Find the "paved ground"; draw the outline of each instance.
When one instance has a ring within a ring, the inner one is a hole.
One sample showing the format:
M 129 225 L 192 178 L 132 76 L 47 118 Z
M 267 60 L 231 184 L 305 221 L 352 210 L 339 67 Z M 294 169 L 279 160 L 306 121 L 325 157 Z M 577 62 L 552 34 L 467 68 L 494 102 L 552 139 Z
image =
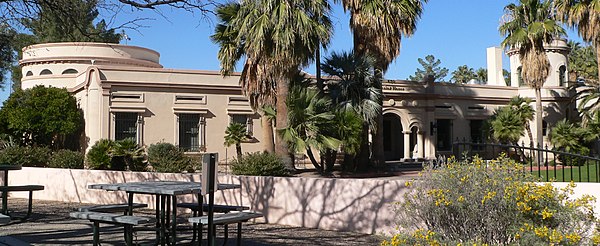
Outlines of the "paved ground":
M 15 246 L 26 245 L 92 245 L 92 233 L 90 221 L 70 219 L 68 213 L 78 207 L 84 206 L 87 204 L 57 202 L 51 201 L 35 200 L 33 206 L 34 213 L 30 219 L 26 221 L 13 220 L 8 225 L 0 225 L 0 246 L 7 245 Z M 243 245 L 259 246 L 268 245 L 342 245 L 346 246 L 357 245 L 378 245 L 381 239 L 377 236 L 353 233 L 329 231 L 260 223 L 245 223 L 243 230 Z M 123 245 L 122 229 L 109 225 L 101 225 L 101 237 L 102 245 Z M 148 231 L 136 232 L 137 243 L 151 244 L 155 233 Z M 26 208 L 27 199 L 9 198 L 9 210 L 15 208 Z M 177 245 L 188 245 L 191 238 L 191 231 L 182 231 L 177 235 L 182 237 L 182 241 Z M 190 228 L 183 218 L 180 225 L 185 228 Z M 152 217 L 152 210 L 140 210 Z M 235 245 L 235 240 L 230 239 L 226 245 Z M 23 215 L 18 211 L 14 211 L 14 215 Z M 235 231 L 230 235 L 235 238 Z M 222 236 L 222 230 L 217 235 Z

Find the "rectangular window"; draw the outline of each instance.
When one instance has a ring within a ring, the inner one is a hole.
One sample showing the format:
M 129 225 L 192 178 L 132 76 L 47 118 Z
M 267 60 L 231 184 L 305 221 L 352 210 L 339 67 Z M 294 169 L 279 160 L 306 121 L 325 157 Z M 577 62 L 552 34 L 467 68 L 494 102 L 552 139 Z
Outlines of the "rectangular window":
M 179 114 L 179 146 L 182 150 L 186 151 L 190 151 L 194 152 L 199 151 L 200 143 L 200 114 Z
M 437 126 L 437 150 L 440 151 L 450 151 L 452 148 L 452 120 L 448 119 L 438 119 L 436 124 Z
M 133 139 L 137 141 L 137 129 L 138 113 L 122 112 L 117 112 L 114 114 L 115 120 L 115 140 L 120 140 L 129 138 Z
M 253 134 L 253 124 L 252 117 L 251 119 L 248 115 L 242 114 L 233 114 L 235 115 L 231 115 L 230 122 L 231 123 L 238 123 L 246 126 L 247 135 L 250 136 L 254 135 Z
M 483 127 L 484 121 L 482 120 L 471 120 L 470 122 L 470 126 L 471 142 L 474 143 L 482 143 L 484 139 Z M 477 151 L 482 150 L 482 146 L 473 146 L 473 150 Z

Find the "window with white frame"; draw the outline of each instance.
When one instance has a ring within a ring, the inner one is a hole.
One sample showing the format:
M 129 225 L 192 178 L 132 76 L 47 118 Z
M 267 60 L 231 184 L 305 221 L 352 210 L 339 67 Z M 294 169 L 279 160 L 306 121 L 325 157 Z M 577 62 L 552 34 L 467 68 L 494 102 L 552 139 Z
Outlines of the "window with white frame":
M 138 113 L 132 112 L 114 112 L 115 130 L 115 140 L 121 140 L 129 138 L 133 139 L 139 142 L 138 137 Z
M 187 152 L 194 152 L 203 151 L 205 148 L 205 139 L 204 135 L 205 131 L 205 119 L 199 114 L 189 114 L 178 114 L 178 140 L 179 148 Z
M 230 124 L 234 123 L 238 123 L 246 126 L 247 135 L 250 136 L 254 135 L 253 134 L 253 122 L 251 117 L 249 116 L 251 115 L 243 114 L 232 114 L 234 115 L 230 115 Z

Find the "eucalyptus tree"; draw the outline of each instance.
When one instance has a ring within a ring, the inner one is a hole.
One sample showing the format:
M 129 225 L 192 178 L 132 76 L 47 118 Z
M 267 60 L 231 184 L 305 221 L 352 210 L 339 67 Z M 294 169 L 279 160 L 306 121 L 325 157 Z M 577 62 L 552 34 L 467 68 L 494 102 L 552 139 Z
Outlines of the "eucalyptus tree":
M 583 40 L 590 43 L 595 47 L 597 60 L 600 60 L 600 0 L 554 0 L 559 19 L 568 25 L 577 29 L 578 33 Z M 598 72 L 600 72 L 600 65 L 596 64 L 598 68 Z
M 266 0 L 242 0 L 230 19 L 222 19 L 223 29 L 229 37 L 225 42 L 217 42 L 221 47 L 219 54 L 219 59 L 222 67 L 221 72 L 225 75 L 234 70 L 235 65 L 242 57 L 246 58 L 240 81 L 245 92 L 250 98 L 274 97 L 277 115 L 276 120 L 276 125 L 279 130 L 287 127 L 287 110 L 285 102 L 288 96 L 289 87 L 288 83 L 298 72 L 301 67 L 306 66 L 314 60 L 317 48 L 328 45 L 332 32 L 332 26 L 329 16 L 331 11 L 329 3 L 325 0 L 278 0 L 274 1 Z M 290 170 L 294 168 L 289 155 L 289 148 L 278 133 L 275 150 Z
M 387 69 L 390 63 L 400 54 L 401 42 L 402 37 L 410 36 L 416 31 L 417 23 L 421 16 L 424 4 L 428 0 L 368 0 L 364 1 L 346 0 L 341 0 L 345 11 L 350 12 L 350 27 L 353 33 L 354 45 L 354 52 L 356 56 L 371 55 L 375 60 L 375 65 L 379 77 L 383 79 L 383 74 Z M 377 127 L 373 138 L 374 158 L 374 164 L 379 165 L 384 161 L 383 142 L 383 116 L 379 115 L 377 119 Z M 381 84 L 377 87 L 381 90 Z M 380 99 L 379 104 L 383 104 Z
M 327 82 L 329 93 L 335 105 L 343 112 L 352 112 L 359 116 L 362 121 L 362 135 L 360 143 L 360 157 L 358 159 L 360 167 L 368 163 L 368 134 L 369 130 L 373 132 L 376 130 L 377 117 L 381 115 L 382 109 L 380 102 L 383 95 L 379 86 L 381 83 L 381 77 L 377 76 L 374 58 L 368 55 L 359 56 L 353 52 L 344 52 L 338 53 L 334 52 L 326 58 L 321 66 L 325 74 L 333 78 Z M 346 153 L 345 160 L 346 166 L 352 153 Z
M 499 27 L 500 33 L 506 37 L 502 42 L 502 46 L 508 49 L 517 49 L 522 66 L 522 78 L 529 86 L 535 90 L 536 102 L 536 136 L 538 145 L 543 147 L 542 118 L 542 113 L 541 90 L 550 71 L 550 65 L 544 49 L 544 45 L 565 34 L 565 30 L 561 26 L 554 18 L 553 10 L 551 1 L 539 0 L 520 0 L 518 4 L 511 3 L 505 7 L 505 14 L 503 23 Z
M 457 68 L 458 69 L 453 72 L 452 71 L 452 76 L 451 81 L 458 84 L 464 84 L 468 83 L 471 79 L 476 79 L 477 75 L 474 70 L 466 65 L 462 65 Z

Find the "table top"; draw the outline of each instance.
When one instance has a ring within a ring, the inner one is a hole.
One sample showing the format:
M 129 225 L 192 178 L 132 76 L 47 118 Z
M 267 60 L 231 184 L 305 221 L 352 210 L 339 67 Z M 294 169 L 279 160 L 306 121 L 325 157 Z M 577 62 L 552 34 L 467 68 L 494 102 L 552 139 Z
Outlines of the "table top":
M 109 184 L 93 184 L 88 186 L 89 189 L 101 189 L 111 191 L 123 191 L 135 193 L 148 194 L 173 195 L 194 194 L 201 193 L 201 183 L 197 182 L 175 181 L 145 181 L 143 182 L 117 183 Z M 241 188 L 241 185 L 237 184 L 218 184 L 218 190 L 234 189 Z
M 20 170 L 23 168 L 19 165 L 0 165 L 0 171 L 18 170 Z

